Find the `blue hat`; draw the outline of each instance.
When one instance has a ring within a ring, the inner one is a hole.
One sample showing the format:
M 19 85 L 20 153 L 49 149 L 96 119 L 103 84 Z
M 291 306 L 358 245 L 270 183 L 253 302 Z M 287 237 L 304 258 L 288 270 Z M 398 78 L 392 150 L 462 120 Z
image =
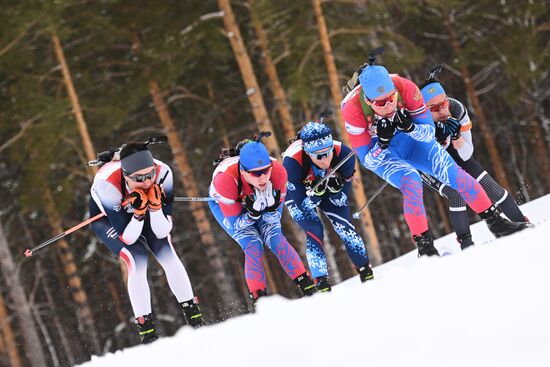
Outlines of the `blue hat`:
M 330 127 L 322 123 L 312 122 L 308 122 L 308 124 L 304 126 L 300 132 L 300 138 L 302 141 L 304 150 L 309 153 L 312 153 L 324 149 L 328 148 L 333 146 L 333 140 Z
M 248 171 L 252 170 L 269 165 L 271 163 L 271 159 L 268 152 L 266 148 L 261 142 L 251 141 L 243 146 L 240 151 L 239 155 L 240 159 L 240 166 L 242 170 Z
M 396 89 L 387 70 L 387 69 L 382 66 L 374 65 L 375 66 L 369 65 L 361 73 L 359 77 L 360 84 L 364 93 L 369 100 L 373 100 Z
M 425 103 L 434 97 L 441 94 L 445 94 L 445 91 L 442 85 L 438 82 L 433 82 L 429 84 L 428 84 L 421 89 L 421 90 L 422 95 Z

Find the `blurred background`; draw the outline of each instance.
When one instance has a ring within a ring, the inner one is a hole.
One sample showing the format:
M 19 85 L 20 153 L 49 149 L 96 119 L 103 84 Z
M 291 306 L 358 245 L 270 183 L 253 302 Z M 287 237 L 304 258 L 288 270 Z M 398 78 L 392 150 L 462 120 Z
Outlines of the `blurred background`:
M 374 48 L 384 46 L 385 52 L 376 62 L 420 85 L 432 65 L 443 64 L 442 80 L 449 95 L 465 103 L 472 119 L 475 157 L 521 204 L 550 192 L 550 126 L 549 111 L 550 20 L 547 1 L 465 0 L 458 1 L 366 0 L 200 0 L 128 1 L 0 0 L 0 278 L 0 366 L 65 366 L 88 360 L 95 354 L 103 354 L 139 343 L 120 264 L 86 226 L 26 259 L 23 251 L 87 219 L 89 191 L 95 170 L 84 166 L 96 153 L 153 135 L 168 135 L 169 144 L 152 146 L 153 155 L 173 167 L 176 196 L 206 196 L 218 151 L 266 129 L 275 134 L 266 142 L 273 156 L 278 157 L 301 126 L 328 110 L 334 112 L 328 121 L 337 139 L 344 139 L 339 104 L 343 97 L 341 89 Z M 212 324 L 252 310 L 244 280 L 242 251 L 217 224 L 205 204 L 175 203 L 172 240 L 189 274 L 207 321 Z M 414 249 L 402 213 L 401 193 L 388 186 L 355 223 L 364 237 L 374 266 Z M 158 263 L 149 261 L 149 277 L 159 334 L 172 336 L 185 322 Z M 328 225 L 325 245 L 334 283 L 356 275 L 341 242 Z M 434 238 L 452 232 L 446 201 L 426 188 L 425 201 Z M 270 292 L 297 298 L 297 292 L 271 253 L 266 253 Z M 383 183 L 371 173 L 361 168 L 360 187 L 354 192 L 353 210 L 361 206 Z M 285 211 L 284 230 L 305 261 L 304 236 Z

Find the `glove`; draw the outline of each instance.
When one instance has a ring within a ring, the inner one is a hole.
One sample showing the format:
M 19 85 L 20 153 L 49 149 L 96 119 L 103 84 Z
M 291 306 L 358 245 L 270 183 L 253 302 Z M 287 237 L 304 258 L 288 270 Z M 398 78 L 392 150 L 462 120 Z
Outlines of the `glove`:
M 327 182 L 329 180 L 326 180 L 314 190 L 313 189 L 313 193 L 315 196 L 319 196 L 319 197 L 324 195 L 327 189 Z M 317 184 L 319 182 L 323 179 L 321 178 L 316 178 L 311 184 L 310 189 L 315 187 Z
M 451 117 L 450 116 L 445 123 L 445 131 L 450 135 L 452 140 L 456 140 L 461 137 L 461 133 L 460 131 L 461 125 L 459 121 Z
M 243 204 L 244 208 L 248 211 L 249 216 L 253 219 L 258 219 L 267 206 L 267 202 L 266 197 L 262 191 L 255 189 L 255 193 L 251 195 L 246 196 Z
M 395 133 L 396 128 L 393 122 L 386 118 L 382 118 L 377 120 L 376 126 L 378 138 L 378 145 L 383 149 L 387 149 Z
M 447 137 L 450 135 L 446 132 L 445 128 L 445 124 L 442 122 L 437 122 L 436 124 L 435 137 L 438 143 L 442 145 L 446 144 Z
M 406 110 L 402 109 L 397 109 L 396 113 L 393 118 L 393 121 L 398 129 L 404 132 L 408 133 L 414 130 L 415 126 L 415 125 L 410 115 Z
M 337 193 L 341 191 L 345 183 L 345 181 L 341 174 L 339 172 L 335 172 L 327 181 L 327 188 L 330 193 Z
M 265 210 L 267 212 L 276 212 L 280 204 L 280 200 L 281 194 L 280 190 L 273 190 L 272 183 L 271 181 L 268 181 L 265 191 L 263 193 L 266 199 L 266 204 L 267 206 Z
M 157 211 L 161 209 L 164 201 L 165 195 L 163 189 L 157 184 L 153 184 L 150 188 L 148 192 L 148 206 L 151 211 Z
M 278 209 L 280 205 L 281 191 L 279 190 L 273 190 L 273 194 L 272 195 L 274 198 L 274 203 L 266 208 L 265 211 L 268 212 L 276 212 Z
M 135 189 L 126 197 L 126 201 L 131 204 L 134 209 L 134 216 L 137 219 L 142 219 L 146 212 L 148 207 L 148 195 L 143 190 L 139 189 Z

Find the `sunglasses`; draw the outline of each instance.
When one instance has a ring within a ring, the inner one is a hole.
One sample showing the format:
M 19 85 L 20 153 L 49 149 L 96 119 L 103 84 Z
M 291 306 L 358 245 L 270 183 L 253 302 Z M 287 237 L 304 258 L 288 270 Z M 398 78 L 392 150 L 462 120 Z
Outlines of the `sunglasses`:
M 269 173 L 272 168 L 272 165 L 269 166 L 263 169 L 259 170 L 250 171 L 246 171 L 246 172 L 254 177 L 260 177 L 264 175 Z
M 155 167 L 150 171 L 148 172 L 143 174 L 125 175 L 127 177 L 133 181 L 136 182 L 141 183 L 151 179 L 155 178 L 156 174 L 156 167 Z
M 439 103 L 428 107 L 431 112 L 438 112 L 442 109 L 446 108 L 449 106 L 449 102 L 448 98 L 445 98 L 445 100 Z
M 397 92 L 394 92 L 393 94 L 386 98 L 379 100 L 372 100 L 372 101 L 367 99 L 374 107 L 379 108 L 384 108 L 389 104 L 390 104 L 394 103 L 397 97 Z
M 328 157 L 333 150 L 333 145 L 328 151 L 321 153 L 318 154 L 314 153 L 307 153 L 310 157 L 315 158 L 318 160 L 321 160 Z

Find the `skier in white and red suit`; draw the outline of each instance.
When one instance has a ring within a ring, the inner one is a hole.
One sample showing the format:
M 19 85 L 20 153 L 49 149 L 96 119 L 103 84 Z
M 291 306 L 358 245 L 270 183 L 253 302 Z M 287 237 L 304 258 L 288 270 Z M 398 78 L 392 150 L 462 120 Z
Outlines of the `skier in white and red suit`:
M 157 339 L 151 304 L 150 290 L 147 279 L 147 268 L 148 254 L 150 250 L 165 271 L 170 289 L 183 309 L 184 317 L 191 326 L 198 327 L 205 323 L 192 289 L 190 281 L 184 266 L 173 248 L 170 238 L 172 227 L 173 179 L 171 170 L 167 164 L 153 158 L 145 143 L 131 143 L 123 146 L 120 152 L 120 161 L 112 161 L 103 165 L 96 175 L 91 189 L 90 210 L 91 217 L 103 212 L 106 216 L 92 223 L 92 229 L 107 247 L 126 264 L 128 272 L 128 291 L 142 343 L 148 343 Z

